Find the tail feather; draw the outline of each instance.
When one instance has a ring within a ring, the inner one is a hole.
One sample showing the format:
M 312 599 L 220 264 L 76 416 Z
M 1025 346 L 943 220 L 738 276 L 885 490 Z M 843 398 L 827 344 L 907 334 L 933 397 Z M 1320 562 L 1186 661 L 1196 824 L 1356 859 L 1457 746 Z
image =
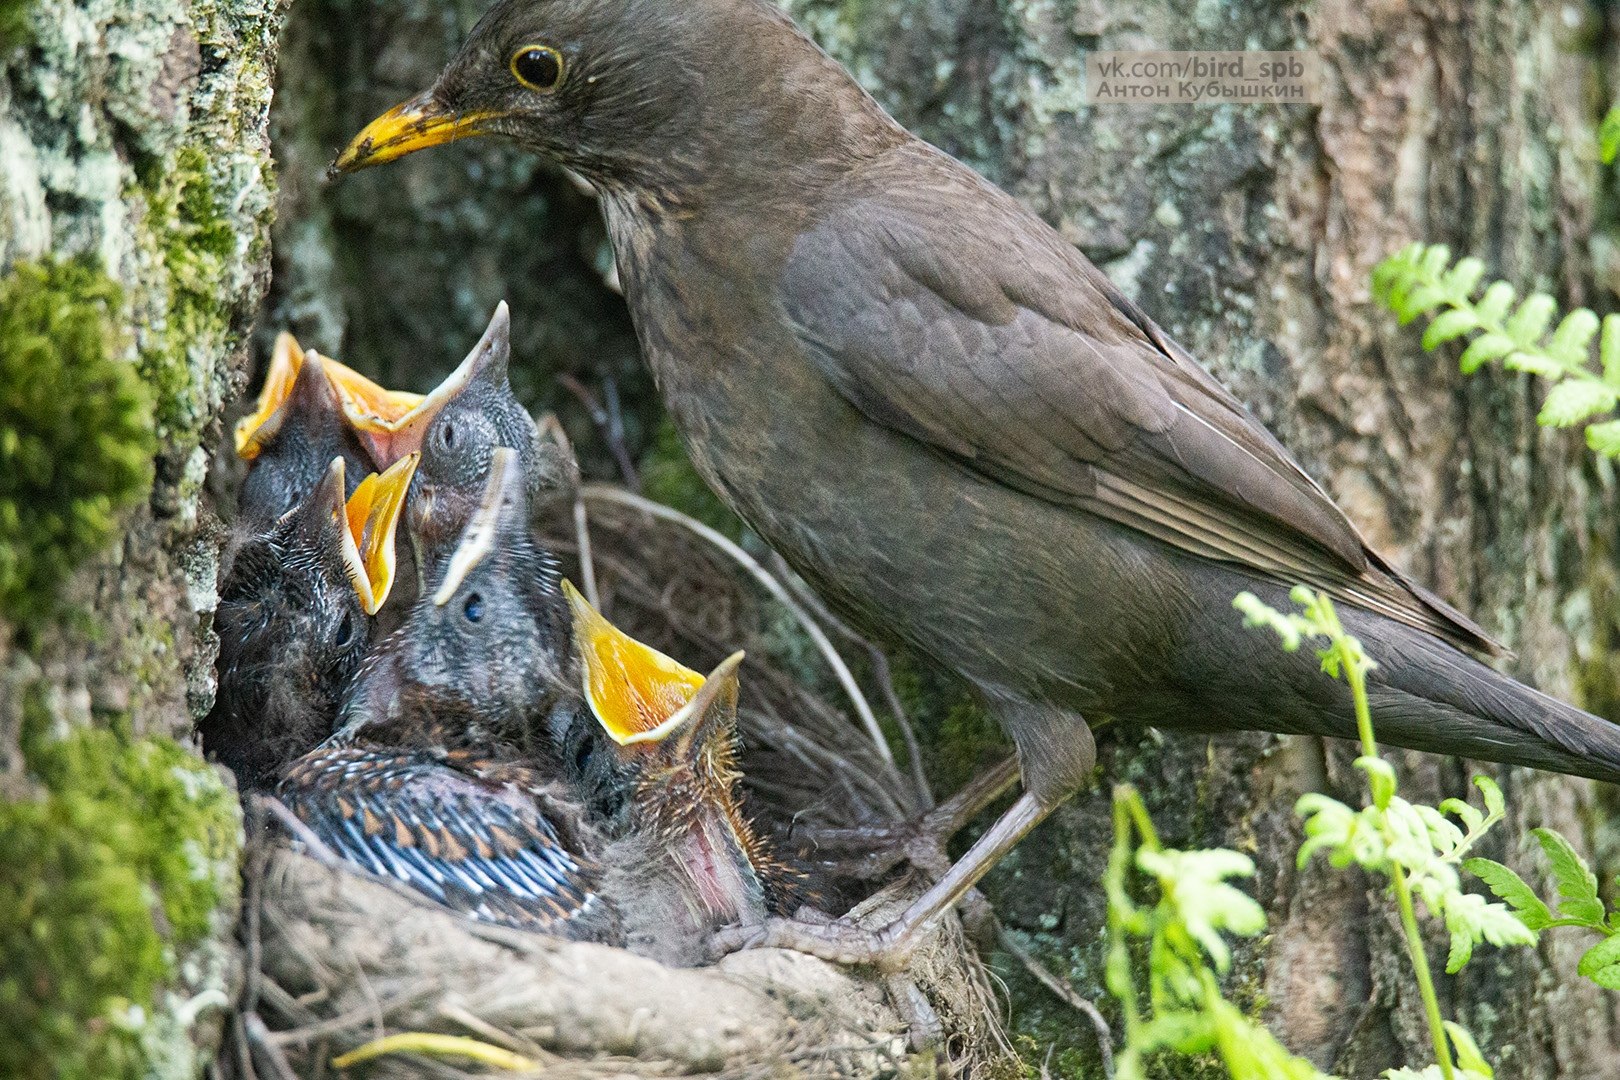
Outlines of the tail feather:
M 1559 701 L 1506 676 L 1436 640 L 1402 635 L 1405 641 L 1383 641 L 1378 668 L 1369 679 L 1369 701 L 1380 740 L 1415 749 L 1517 764 L 1620 784 L 1620 725 Z

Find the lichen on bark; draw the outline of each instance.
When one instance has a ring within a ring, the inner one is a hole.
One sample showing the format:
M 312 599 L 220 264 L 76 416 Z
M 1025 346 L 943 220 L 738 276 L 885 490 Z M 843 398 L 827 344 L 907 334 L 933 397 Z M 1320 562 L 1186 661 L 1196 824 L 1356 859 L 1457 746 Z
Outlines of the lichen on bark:
M 270 205 L 267 111 L 281 6 L 273 0 L 31 0 L 8 4 L 0 23 L 0 222 L 0 449 L 10 455 L 0 493 L 0 566 L 7 567 L 0 625 L 0 889 L 0 971 L 0 1074 L 26 1076 L 194 1077 L 202 1066 L 231 993 L 239 807 L 223 780 L 188 748 L 192 716 L 209 702 L 215 538 L 202 499 L 206 441 L 240 382 L 240 344 L 264 287 Z

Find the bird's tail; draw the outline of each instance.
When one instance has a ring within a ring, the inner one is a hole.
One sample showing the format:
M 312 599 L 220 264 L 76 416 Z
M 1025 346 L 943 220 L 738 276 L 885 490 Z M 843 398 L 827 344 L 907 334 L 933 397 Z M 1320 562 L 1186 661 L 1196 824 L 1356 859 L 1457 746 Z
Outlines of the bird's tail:
M 1382 641 L 1377 669 L 1369 676 L 1369 699 L 1379 740 L 1405 747 L 1472 758 L 1513 763 L 1620 784 L 1620 725 L 1559 701 L 1510 678 L 1428 636 L 1413 633 Z

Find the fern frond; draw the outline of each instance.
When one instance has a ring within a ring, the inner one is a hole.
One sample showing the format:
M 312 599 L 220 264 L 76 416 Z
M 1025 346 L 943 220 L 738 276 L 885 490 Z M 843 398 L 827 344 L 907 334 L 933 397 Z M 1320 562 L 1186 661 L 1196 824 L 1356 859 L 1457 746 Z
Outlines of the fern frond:
M 1491 361 L 1500 361 L 1505 369 L 1532 373 L 1554 384 L 1537 419 L 1543 426 L 1585 426 L 1588 445 L 1596 452 L 1620 458 L 1620 421 L 1597 419 L 1620 405 L 1620 314 L 1602 319 L 1587 308 L 1576 308 L 1554 324 L 1558 311 L 1556 299 L 1544 293 L 1533 293 L 1521 300 L 1512 285 L 1499 279 L 1481 289 L 1485 268 L 1478 258 L 1466 257 L 1453 264 L 1450 250 L 1444 246 L 1414 243 L 1381 262 L 1372 273 L 1372 296 L 1396 315 L 1402 325 L 1428 317 L 1421 345 L 1431 351 L 1449 341 L 1468 340 L 1459 360 L 1461 370 L 1469 375 Z M 1612 112 L 1616 150 L 1620 153 L 1620 110 Z M 1592 367 L 1592 343 L 1598 337 L 1598 370 Z

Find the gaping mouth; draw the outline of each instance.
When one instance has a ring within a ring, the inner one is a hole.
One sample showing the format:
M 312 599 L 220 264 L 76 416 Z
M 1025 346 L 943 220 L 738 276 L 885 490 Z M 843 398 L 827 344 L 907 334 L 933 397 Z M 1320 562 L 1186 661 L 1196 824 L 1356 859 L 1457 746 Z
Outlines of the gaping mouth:
M 364 479 L 344 506 L 343 551 L 345 567 L 367 615 L 375 614 L 385 602 L 397 577 L 396 534 L 406 495 L 420 457 L 411 453 L 381 474 L 371 474 Z
M 391 109 L 368 124 L 348 145 L 328 169 L 329 176 L 350 173 L 360 169 L 389 162 L 418 150 L 486 133 L 486 124 L 501 115 L 493 110 L 459 113 L 449 110 L 428 90 Z
M 372 390 L 362 389 L 353 399 L 344 381 L 336 380 L 345 401 L 346 415 L 379 466 L 386 465 L 420 449 L 429 428 L 445 406 L 480 378 L 504 371 L 509 352 L 510 318 L 508 306 L 503 300 L 498 305 L 484 334 L 460 365 L 426 396 L 386 390 L 356 376 Z
M 576 649 L 581 659 L 583 691 L 590 708 L 608 736 L 620 745 L 661 742 L 705 715 L 718 697 L 732 690 L 742 653 L 733 654 L 707 677 L 627 635 L 604 617 L 566 580 L 561 584 L 572 611 Z

